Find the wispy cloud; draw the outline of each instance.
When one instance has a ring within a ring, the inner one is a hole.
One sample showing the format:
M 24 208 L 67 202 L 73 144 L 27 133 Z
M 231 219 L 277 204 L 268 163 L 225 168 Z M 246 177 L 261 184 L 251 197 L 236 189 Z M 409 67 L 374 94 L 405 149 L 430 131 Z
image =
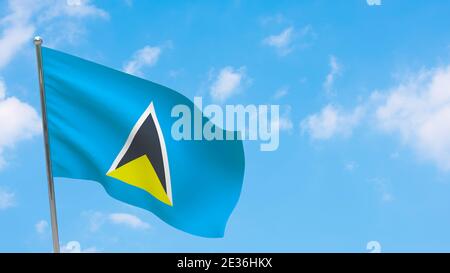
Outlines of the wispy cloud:
M 69 37 L 68 35 L 73 35 L 80 32 L 78 27 L 69 28 L 65 27 L 65 31 L 61 33 L 61 23 L 65 26 L 72 24 L 81 25 L 79 22 L 75 23 L 70 19 L 80 19 L 86 17 L 98 17 L 106 19 L 109 18 L 108 13 L 92 4 L 87 0 L 69 0 L 65 1 L 57 0 L 44 0 L 40 1 L 28 0 L 8 0 L 8 11 L 4 17 L 0 19 L 0 26 L 2 29 L 0 36 L 0 69 L 6 66 L 23 47 L 26 43 L 30 43 L 31 40 L 36 31 L 42 31 L 44 35 L 50 37 L 50 43 L 54 43 L 56 40 L 60 40 L 60 36 Z M 49 25 L 55 26 L 49 29 Z
M 150 228 L 150 225 L 134 215 L 126 213 L 113 213 L 109 215 L 108 219 L 114 224 L 123 225 L 133 229 L 146 229 Z
M 89 16 L 94 17 L 100 17 L 105 19 L 109 19 L 109 14 L 105 10 L 101 9 L 90 3 L 90 0 L 67 0 L 65 5 L 62 3 L 65 1 L 57 1 L 63 4 L 56 4 L 52 3 L 53 8 L 46 12 L 48 17 L 54 17 L 59 16 L 62 12 L 62 14 L 70 16 L 85 17 Z
M 9 8 L 9 12 L 7 15 L 0 19 L 0 26 L 2 27 L 2 31 L 0 35 L 0 69 L 6 66 L 10 61 L 24 45 L 26 43 L 31 41 L 31 38 L 35 30 L 35 26 L 30 21 L 33 9 L 36 5 L 29 1 L 8 1 Z M 27 4 L 29 4 L 27 8 Z
M 145 222 L 135 215 L 127 213 L 105 213 L 97 211 L 84 211 L 81 215 L 87 218 L 89 230 L 92 232 L 96 232 L 102 228 L 106 224 L 122 225 L 134 229 L 140 229 L 144 230 L 150 228 L 149 224 Z
M 273 96 L 273 98 L 277 100 L 282 98 L 286 96 L 289 92 L 289 87 L 285 86 L 283 87 L 282 87 L 276 90 L 276 91 Z
M 15 199 L 15 195 L 14 193 L 0 187 L 0 210 L 2 210 L 15 206 L 16 202 Z
M 238 92 L 243 85 L 244 81 L 248 79 L 246 75 L 246 69 L 244 66 L 237 69 L 230 66 L 228 66 L 221 69 L 217 76 L 215 80 L 212 84 L 210 88 L 210 94 L 214 101 L 224 101 L 230 97 Z
M 326 92 L 327 95 L 332 95 L 334 92 L 333 88 L 336 77 L 340 75 L 341 71 L 341 66 L 335 56 L 331 55 L 329 59 L 329 64 L 330 70 L 325 79 L 324 84 L 323 82 L 323 87 Z
M 321 140 L 329 139 L 335 136 L 348 136 L 352 134 L 354 127 L 358 125 L 362 118 L 364 113 L 363 107 L 359 106 L 350 112 L 346 112 L 330 104 L 323 108 L 320 112 L 311 115 L 302 120 L 300 125 L 303 132 L 309 134 L 312 139 Z
M 150 67 L 154 66 L 158 62 L 160 55 L 162 51 L 162 48 L 158 46 L 148 46 L 148 45 L 140 49 L 135 52 L 132 57 L 124 66 L 123 70 L 127 73 L 138 76 L 142 76 L 143 74 L 142 69 L 145 67 Z
M 294 29 L 293 27 L 288 27 L 278 34 L 267 36 L 263 41 L 264 44 L 274 47 L 279 51 L 281 55 L 286 55 L 292 51 L 291 43 L 292 41 Z
M 309 46 L 311 42 L 311 37 L 315 36 L 311 26 L 308 25 L 298 30 L 291 26 L 286 28 L 279 33 L 271 35 L 263 39 L 262 44 L 275 48 L 277 52 L 280 56 L 285 56 L 292 52 L 296 48 L 304 48 Z
M 366 3 L 370 6 L 380 6 L 382 3 L 382 1 L 380 0 L 366 0 Z
M 358 164 L 357 163 L 353 161 L 350 161 L 344 164 L 346 165 L 344 166 L 345 170 L 349 171 L 350 172 L 354 171 L 358 166 Z

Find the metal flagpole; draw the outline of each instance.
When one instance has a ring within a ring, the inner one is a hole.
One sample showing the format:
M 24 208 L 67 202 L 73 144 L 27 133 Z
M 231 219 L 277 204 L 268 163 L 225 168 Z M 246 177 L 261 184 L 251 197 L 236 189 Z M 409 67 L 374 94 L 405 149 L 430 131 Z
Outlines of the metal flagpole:
M 40 92 L 41 105 L 42 117 L 42 121 L 44 137 L 45 152 L 46 162 L 46 169 L 48 181 L 48 190 L 50 207 L 51 221 L 52 232 L 53 248 L 55 254 L 60 252 L 57 220 L 56 207 L 54 185 L 51 162 L 50 159 L 49 143 L 48 134 L 47 119 L 45 99 L 45 93 L 43 73 L 42 56 L 41 46 L 43 42 L 40 36 L 35 36 L 34 41 L 36 51 L 38 71 L 38 75 Z

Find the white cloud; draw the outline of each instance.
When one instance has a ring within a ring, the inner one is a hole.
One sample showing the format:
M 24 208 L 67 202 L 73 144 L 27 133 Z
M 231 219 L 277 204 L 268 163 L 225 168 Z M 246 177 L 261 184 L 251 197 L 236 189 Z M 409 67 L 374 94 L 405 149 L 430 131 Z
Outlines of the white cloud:
M 281 56 L 285 56 L 292 52 L 296 48 L 304 48 L 308 47 L 316 36 L 312 29 L 311 25 L 308 25 L 298 30 L 291 26 L 286 28 L 277 34 L 271 35 L 263 39 L 262 43 L 265 45 L 270 46 L 276 49 L 277 53 Z
M 228 66 L 221 69 L 216 79 L 212 84 L 210 88 L 210 94 L 213 99 L 217 101 L 223 101 L 225 100 L 238 91 L 241 86 L 243 81 L 246 77 L 246 68 L 241 66 L 238 70 L 230 66 Z
M 347 114 L 331 105 L 326 106 L 320 113 L 313 114 L 301 122 L 302 131 L 310 133 L 312 139 L 328 139 L 335 135 L 347 135 L 351 133 L 353 128 L 359 123 L 364 114 L 364 109 L 368 108 L 375 119 L 373 124 L 381 131 L 398 137 L 404 145 L 413 149 L 420 159 L 432 162 L 442 170 L 450 172 L 450 65 L 417 72 L 410 75 L 391 88 L 384 91 L 373 92 L 366 106 L 359 106 Z M 389 156 L 394 159 L 399 157 L 399 153 L 395 152 Z M 385 199 L 389 199 L 388 194 Z
M 333 92 L 333 87 L 336 77 L 340 74 L 341 70 L 341 67 L 337 60 L 335 56 L 331 55 L 329 59 L 329 64 L 330 70 L 325 79 L 324 84 L 323 82 L 323 87 L 328 95 L 331 95 Z
M 434 162 L 443 170 L 450 170 L 450 66 L 419 72 L 384 94 L 377 92 L 371 96 L 380 103 L 376 110 L 376 118 L 379 128 L 386 132 L 398 135 L 405 144 L 413 148 L 421 158 Z
M 101 9 L 90 3 L 90 0 L 68 0 L 64 1 L 58 0 L 45 0 L 41 2 L 40 7 L 39 14 L 35 20 L 39 23 L 43 23 L 56 18 L 61 17 L 71 17 L 75 18 L 92 17 L 96 17 L 104 19 L 109 19 L 109 14 L 105 10 Z
M 18 142 L 22 140 L 28 139 L 41 133 L 41 121 L 35 109 L 31 106 L 14 97 L 6 97 L 5 92 L 6 88 L 4 82 L 0 80 L 0 87 L 3 91 L 0 97 L 0 126 L 1 130 L 0 139 L 0 168 L 6 163 L 3 154 L 5 148 L 11 148 Z
M 108 218 L 112 223 L 117 224 L 124 225 L 131 228 L 136 229 L 146 229 L 150 228 L 150 225 L 134 215 L 126 213 L 113 213 L 108 216 Z
M 293 35 L 294 29 L 293 27 L 288 27 L 278 34 L 269 36 L 264 39 L 263 42 L 265 44 L 276 48 L 282 55 L 286 55 L 291 52 L 292 48 L 291 47 L 291 43 L 293 39 Z
M 381 0 L 366 0 L 367 4 L 370 6 L 375 6 L 373 5 L 379 6 L 383 3 L 382 2 Z
M 109 20 L 109 15 L 105 10 L 101 9 L 90 3 L 90 0 L 69 0 L 65 1 L 51 0 L 45 0 L 40 11 L 36 11 L 40 14 L 36 16 L 35 23 L 39 32 L 44 38 L 47 45 L 56 46 L 60 44 L 74 44 L 79 43 L 87 32 L 83 19 L 86 18 L 98 18 L 104 20 Z
M 0 147 L 5 147 L 14 145 L 17 142 L 23 139 L 27 139 L 40 133 L 41 125 L 40 119 L 34 108 L 14 97 L 10 97 L 0 101 L 0 127 L 2 128 L 2 132 L 0 135 Z
M 354 128 L 354 127 L 358 125 L 363 116 L 364 112 L 363 108 L 360 106 L 356 107 L 352 112 L 348 113 L 341 110 L 330 104 L 321 109 L 320 113 L 313 114 L 302 120 L 300 125 L 303 132 L 308 133 L 312 139 L 323 140 L 329 139 L 336 135 L 345 136 L 350 136 Z
M 0 188 L 0 210 L 3 210 L 14 206 L 16 202 L 15 201 L 15 194 L 6 190 L 7 189 Z
M 45 233 L 47 229 L 49 226 L 48 222 L 44 220 L 42 220 L 38 221 L 35 225 L 35 228 L 37 233 L 41 234 Z
M 135 229 L 146 229 L 150 228 L 150 225 L 134 215 L 126 213 L 112 213 L 108 214 L 97 211 L 84 211 L 81 215 L 87 218 L 89 225 L 89 229 L 91 232 L 95 232 L 99 230 L 102 226 L 109 223 L 114 224 L 123 225 Z
M 352 161 L 348 162 L 345 165 L 345 170 L 349 171 L 350 172 L 354 170 L 358 167 L 358 164 L 356 162 Z
M 84 249 L 82 249 L 80 242 L 76 241 L 70 241 L 66 244 L 63 244 L 61 247 L 61 252 L 64 253 L 94 253 L 99 252 L 95 247 L 91 247 Z
M 161 47 L 145 46 L 144 48 L 140 49 L 134 53 L 130 61 L 125 64 L 123 70 L 127 73 L 132 74 L 138 76 L 142 76 L 143 72 L 142 73 L 142 68 L 146 67 L 150 67 L 154 66 L 157 62 L 162 51 Z
M 107 19 L 109 18 L 109 14 L 104 10 L 99 8 L 94 5 L 90 4 L 90 0 L 67 0 L 65 5 L 62 1 L 58 1 L 59 5 L 57 4 L 53 4 L 54 9 L 50 12 L 48 11 L 49 16 L 50 15 L 58 16 L 62 13 L 69 16 L 85 17 L 89 16 L 94 17 L 99 17 Z
M 286 96 L 289 92 L 289 87 L 288 87 L 284 86 L 286 87 L 282 87 L 277 90 L 276 91 L 274 95 L 273 96 L 274 99 L 279 99 Z
M 78 28 L 74 28 L 65 31 L 53 32 L 54 28 L 50 28 L 47 26 L 63 24 L 65 26 L 71 22 L 71 18 L 97 17 L 108 18 L 109 16 L 107 12 L 89 3 L 91 1 L 85 0 L 69 0 L 65 1 L 57 0 L 44 0 L 40 1 L 30 0 L 8 0 L 8 12 L 4 17 L 0 19 L 0 26 L 2 30 L 0 37 L 0 69 L 6 66 L 12 59 L 27 43 L 31 43 L 33 35 L 35 34 L 36 30 L 41 31 L 51 40 L 59 40 L 59 36 L 69 37 L 67 32 L 79 32 Z M 61 19 L 57 22 L 54 20 Z

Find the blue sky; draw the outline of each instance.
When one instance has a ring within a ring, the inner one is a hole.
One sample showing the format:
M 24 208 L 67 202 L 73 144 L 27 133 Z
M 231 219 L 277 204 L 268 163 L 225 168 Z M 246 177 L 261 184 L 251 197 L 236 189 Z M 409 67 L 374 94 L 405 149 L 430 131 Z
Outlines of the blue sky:
M 110 1 L 58 0 L 11 0 L 0 3 L 0 234 L 0 252 L 51 252 L 51 239 L 43 144 L 40 128 L 40 109 L 33 36 L 43 35 L 44 45 L 131 73 L 175 89 L 190 98 L 201 95 L 206 102 L 254 104 L 280 104 L 280 148 L 273 152 L 260 152 L 258 142 L 245 142 L 246 168 L 243 192 L 222 239 L 199 238 L 174 229 L 148 212 L 114 200 L 97 183 L 59 179 L 55 181 L 61 243 L 66 251 L 78 242 L 82 251 L 112 252 L 117 251 L 175 252 L 186 251 L 306 251 L 368 252 L 366 243 L 377 240 L 383 252 L 412 251 L 450 251 L 450 121 L 450 22 L 448 1 L 369 0 L 335 1 L 156 1 L 121 0 Z

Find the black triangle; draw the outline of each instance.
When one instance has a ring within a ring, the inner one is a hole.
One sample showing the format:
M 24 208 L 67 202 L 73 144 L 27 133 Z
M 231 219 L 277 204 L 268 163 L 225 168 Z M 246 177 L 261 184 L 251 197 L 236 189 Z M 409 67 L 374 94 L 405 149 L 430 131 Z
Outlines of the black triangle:
M 164 167 L 164 163 L 162 153 L 161 143 L 155 123 L 153 119 L 152 113 L 150 113 L 142 124 L 139 128 L 134 137 L 129 147 L 122 158 L 118 164 L 116 168 L 118 168 L 139 157 L 146 155 L 152 164 L 158 177 L 160 180 L 164 189 L 167 193 L 166 181 Z

